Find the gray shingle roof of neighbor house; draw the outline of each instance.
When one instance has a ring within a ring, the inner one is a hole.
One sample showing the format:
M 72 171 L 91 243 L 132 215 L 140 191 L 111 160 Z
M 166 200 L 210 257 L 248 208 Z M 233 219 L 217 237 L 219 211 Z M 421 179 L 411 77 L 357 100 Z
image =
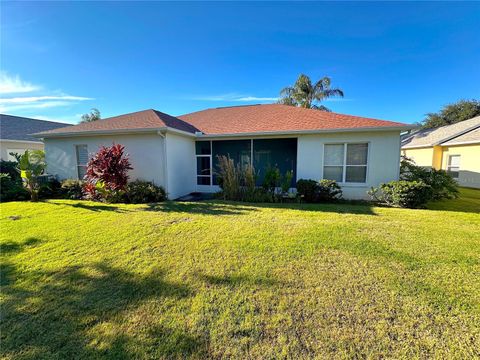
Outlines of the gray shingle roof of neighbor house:
M 454 145 L 467 144 L 472 144 L 479 143 L 480 145 L 480 125 L 479 127 L 473 130 L 463 134 L 448 141 L 442 143 L 441 145 L 444 146 Z
M 474 137 L 478 137 L 477 131 L 471 135 L 467 135 L 480 127 L 480 115 L 471 119 L 463 121 L 453 124 L 431 129 L 420 130 L 406 136 L 402 140 L 402 148 L 406 149 L 411 148 L 432 147 L 430 146 L 452 144 L 453 139 L 459 139 L 459 137 L 464 136 L 467 138 Z
M 81 124 L 69 128 L 53 130 L 36 134 L 36 136 L 43 137 L 78 135 L 93 133 L 109 133 L 125 131 L 140 131 L 168 129 L 173 129 L 192 134 L 199 133 L 213 136 L 264 133 L 278 133 L 345 130 L 354 131 L 376 129 L 409 129 L 413 126 L 401 123 L 322 111 L 275 104 L 237 106 L 209 109 L 175 117 L 151 109 L 118 116 L 89 123 Z
M 70 124 L 35 119 L 4 114 L 0 114 L 0 139 L 5 140 L 30 141 L 40 142 L 38 138 L 31 135 L 40 132 L 60 128 L 64 128 Z

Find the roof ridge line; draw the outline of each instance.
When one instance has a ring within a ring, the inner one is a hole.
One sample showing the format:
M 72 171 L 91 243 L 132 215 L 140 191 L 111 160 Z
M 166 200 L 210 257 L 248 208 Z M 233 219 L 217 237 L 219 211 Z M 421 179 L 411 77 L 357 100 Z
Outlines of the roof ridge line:
M 458 133 L 454 135 L 448 136 L 445 138 L 440 140 L 433 144 L 434 145 L 439 145 L 443 143 L 447 142 L 472 131 L 478 129 L 476 128 L 480 128 L 480 122 L 479 124 L 473 125 L 473 126 L 463 130 Z M 453 125 L 455 124 L 451 124 L 449 125 Z

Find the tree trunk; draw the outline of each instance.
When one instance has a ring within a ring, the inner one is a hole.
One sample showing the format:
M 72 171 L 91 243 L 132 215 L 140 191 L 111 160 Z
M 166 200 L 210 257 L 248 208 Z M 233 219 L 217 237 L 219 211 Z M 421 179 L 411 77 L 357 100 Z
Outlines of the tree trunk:
M 38 202 L 38 191 L 34 190 L 32 190 L 31 193 L 31 201 L 34 202 Z

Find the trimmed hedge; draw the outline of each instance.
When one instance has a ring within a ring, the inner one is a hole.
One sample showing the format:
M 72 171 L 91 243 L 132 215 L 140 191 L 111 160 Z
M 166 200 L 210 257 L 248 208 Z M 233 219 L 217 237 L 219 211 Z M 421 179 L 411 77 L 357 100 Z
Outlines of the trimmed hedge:
M 379 185 L 379 188 L 372 188 L 368 193 L 373 199 L 390 206 L 408 208 L 421 208 L 425 206 L 427 202 L 431 200 L 432 196 L 432 187 L 421 181 L 411 181 L 402 180 L 398 181 L 392 181 L 388 183 Z
M 166 193 L 163 187 L 157 186 L 152 182 L 137 180 L 127 184 L 125 196 L 125 201 L 129 203 L 137 204 L 144 203 L 151 203 L 165 201 L 167 197 Z
M 298 193 L 302 196 L 304 201 L 309 203 L 324 202 L 332 202 L 341 199 L 343 195 L 341 188 L 336 181 L 323 179 L 319 181 L 317 181 L 310 179 L 299 179 L 296 185 Z

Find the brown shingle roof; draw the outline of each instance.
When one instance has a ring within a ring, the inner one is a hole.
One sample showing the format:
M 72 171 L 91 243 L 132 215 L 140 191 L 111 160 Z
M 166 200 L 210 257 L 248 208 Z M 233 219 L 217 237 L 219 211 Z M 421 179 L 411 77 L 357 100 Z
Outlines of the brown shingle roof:
M 267 104 L 264 105 L 239 106 L 209 109 L 179 116 L 179 118 L 191 124 L 206 134 L 234 134 L 264 132 L 282 132 L 303 131 L 370 128 L 375 127 L 394 127 L 407 126 L 406 124 L 355 116 L 289 106 L 278 104 Z
M 59 134 L 70 134 L 94 132 L 106 132 L 110 131 L 155 129 L 167 127 L 191 133 L 202 132 L 207 135 L 217 135 L 230 134 L 234 135 L 252 133 L 276 133 L 324 130 L 337 130 L 380 128 L 389 128 L 408 127 L 402 123 L 374 119 L 309 109 L 300 108 L 277 104 L 263 105 L 240 106 L 209 109 L 175 117 L 153 110 L 147 110 L 118 116 L 97 121 L 40 133 L 36 136 L 45 136 Z
M 92 131 L 109 131 L 155 129 L 170 127 L 187 132 L 194 133 L 197 131 L 193 126 L 175 117 L 155 110 L 151 109 L 127 114 L 87 123 L 83 123 L 73 126 L 65 127 L 40 133 L 36 135 L 63 134 L 69 134 L 82 133 Z

